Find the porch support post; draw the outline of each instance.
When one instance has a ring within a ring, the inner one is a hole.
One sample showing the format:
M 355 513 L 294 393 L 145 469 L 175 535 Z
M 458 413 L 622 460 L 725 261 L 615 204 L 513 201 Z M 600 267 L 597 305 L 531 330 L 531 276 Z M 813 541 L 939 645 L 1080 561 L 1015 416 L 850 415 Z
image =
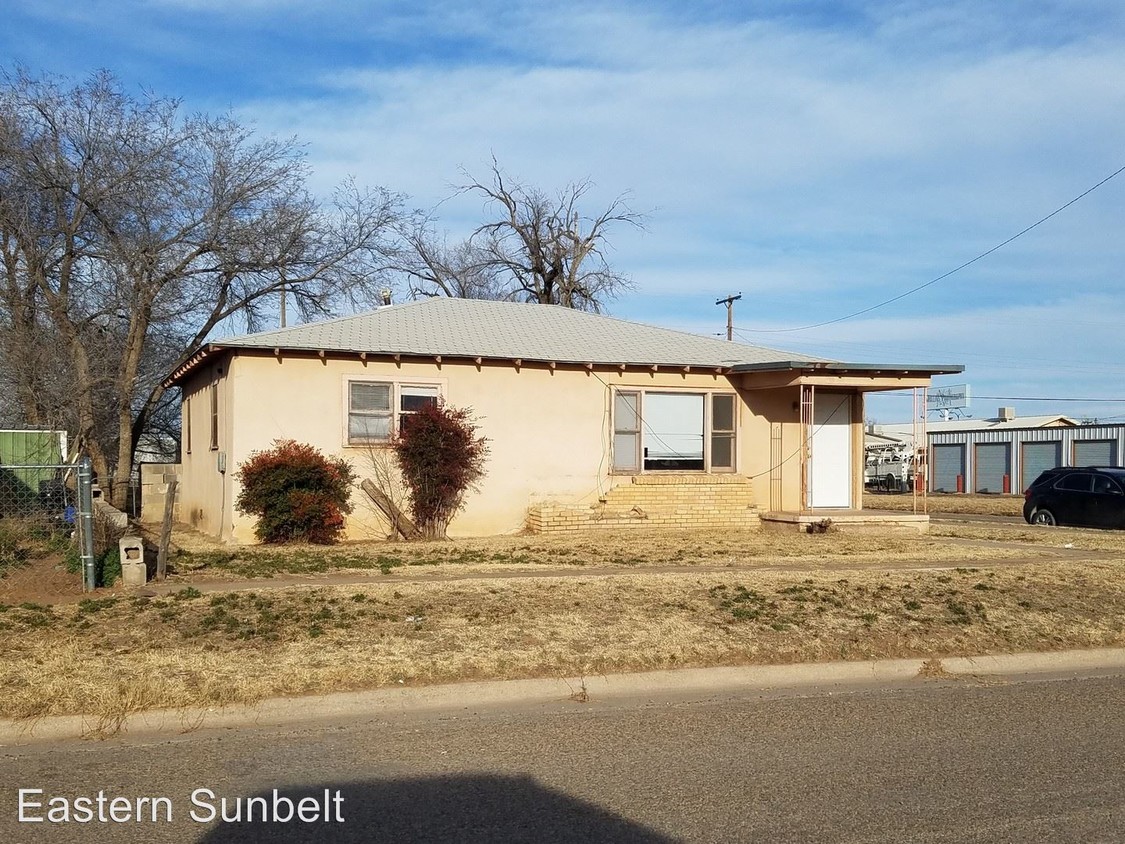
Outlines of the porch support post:
M 812 491 L 811 466 L 813 439 L 813 428 L 815 397 L 815 386 L 808 384 L 800 384 L 800 426 L 801 430 L 800 473 L 801 486 L 800 495 L 800 511 L 804 512 L 811 509 Z
M 912 490 L 913 510 L 915 514 L 928 512 L 927 492 L 930 481 L 929 476 L 929 451 L 927 423 L 928 387 L 917 387 L 912 390 L 913 396 L 913 456 L 914 478 L 912 482 Z

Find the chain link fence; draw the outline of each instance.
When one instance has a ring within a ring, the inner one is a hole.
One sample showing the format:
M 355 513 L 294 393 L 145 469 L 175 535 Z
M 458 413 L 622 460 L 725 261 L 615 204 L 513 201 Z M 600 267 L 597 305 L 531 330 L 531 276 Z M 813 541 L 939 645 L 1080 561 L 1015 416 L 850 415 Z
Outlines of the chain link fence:
M 48 528 L 64 523 L 74 524 L 78 504 L 77 491 L 77 466 L 70 464 L 22 464 L 18 465 L 0 465 L 0 519 L 9 520 L 15 519 L 23 520 L 40 528 Z
M 85 573 L 88 557 L 93 558 L 88 544 L 92 539 L 92 507 L 90 503 L 90 473 L 87 466 L 63 463 L 38 463 L 34 464 L 0 464 L 0 576 L 35 559 L 58 553 L 71 556 L 82 569 L 88 588 L 93 587 Z

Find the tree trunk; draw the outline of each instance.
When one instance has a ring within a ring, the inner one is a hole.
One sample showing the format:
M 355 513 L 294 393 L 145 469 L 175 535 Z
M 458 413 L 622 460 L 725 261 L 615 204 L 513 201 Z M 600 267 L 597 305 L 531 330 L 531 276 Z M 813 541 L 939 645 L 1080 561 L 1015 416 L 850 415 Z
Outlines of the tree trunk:
M 116 385 L 118 445 L 116 470 L 112 487 L 111 502 L 121 509 L 127 501 L 135 451 L 133 404 L 136 398 L 136 386 L 148 328 L 148 315 L 151 311 L 151 305 L 146 301 L 133 309 Z M 144 281 L 135 283 L 135 289 L 143 289 Z

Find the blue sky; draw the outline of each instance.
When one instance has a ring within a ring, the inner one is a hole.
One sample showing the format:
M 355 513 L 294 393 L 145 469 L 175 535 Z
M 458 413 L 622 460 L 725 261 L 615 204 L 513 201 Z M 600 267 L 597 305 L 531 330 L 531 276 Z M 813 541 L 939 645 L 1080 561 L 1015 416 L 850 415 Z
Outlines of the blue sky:
M 809 330 L 787 330 L 843 317 L 924 283 L 998 244 L 1125 165 L 1125 5 L 1116 0 L 1081 2 L 574 2 L 343 2 L 318 4 L 291 0 L 152 0 L 129 2 L 31 0 L 6 9 L 0 54 L 35 70 L 78 76 L 105 66 L 130 87 L 182 98 L 189 110 L 231 111 L 263 132 L 297 136 L 307 143 L 315 190 L 326 193 L 345 176 L 407 193 L 415 206 L 429 208 L 448 197 L 461 169 L 484 175 L 492 154 L 512 176 L 551 191 L 577 179 L 592 179 L 591 211 L 628 191 L 632 208 L 651 212 L 646 232 L 618 231 L 612 260 L 637 286 L 610 308 L 613 315 L 703 333 L 722 332 L 726 315 L 714 299 L 741 291 L 734 317 L 742 340 L 850 361 L 966 364 L 965 381 L 976 396 L 1125 399 L 1124 174 L 1008 246 L 935 285 L 872 313 Z M 1125 419 L 1125 402 L 1072 403 L 975 398 L 971 414 L 991 417 L 999 404 L 1015 405 L 1021 415 L 1052 412 Z M 464 196 L 441 205 L 441 220 L 454 237 L 466 234 L 483 213 L 479 201 Z M 869 400 L 869 415 L 883 422 L 908 418 L 909 397 Z

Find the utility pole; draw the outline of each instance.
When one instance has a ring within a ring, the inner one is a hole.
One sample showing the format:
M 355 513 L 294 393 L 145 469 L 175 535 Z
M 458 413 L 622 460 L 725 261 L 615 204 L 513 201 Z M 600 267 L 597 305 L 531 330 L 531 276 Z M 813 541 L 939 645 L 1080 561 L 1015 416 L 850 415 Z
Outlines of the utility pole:
M 733 341 L 733 303 L 741 299 L 742 295 L 741 292 L 736 295 L 730 296 L 716 300 L 716 305 L 725 304 L 727 309 L 727 341 Z

